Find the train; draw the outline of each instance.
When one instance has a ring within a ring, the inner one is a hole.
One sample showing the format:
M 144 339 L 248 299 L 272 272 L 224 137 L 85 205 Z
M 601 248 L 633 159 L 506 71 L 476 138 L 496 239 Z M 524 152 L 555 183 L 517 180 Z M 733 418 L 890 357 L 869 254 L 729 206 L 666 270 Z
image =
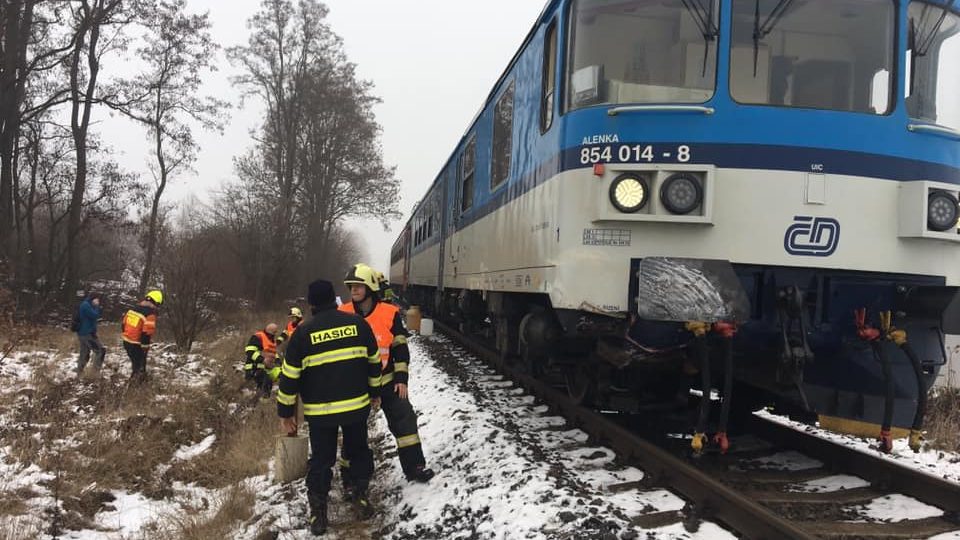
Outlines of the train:
M 608 411 L 661 410 L 698 387 L 702 396 L 719 394 L 720 414 L 709 397 L 701 397 L 692 445 L 697 452 L 712 442 L 725 445 L 728 416 L 774 403 L 806 415 L 827 429 L 877 437 L 888 451 L 896 436 L 910 436 L 911 448 L 919 445 L 927 393 L 947 357 L 943 335 L 960 333 L 960 2 L 950 0 L 550 0 L 392 245 L 389 278 L 404 300 L 483 339 L 532 375 L 557 380 L 575 400 Z

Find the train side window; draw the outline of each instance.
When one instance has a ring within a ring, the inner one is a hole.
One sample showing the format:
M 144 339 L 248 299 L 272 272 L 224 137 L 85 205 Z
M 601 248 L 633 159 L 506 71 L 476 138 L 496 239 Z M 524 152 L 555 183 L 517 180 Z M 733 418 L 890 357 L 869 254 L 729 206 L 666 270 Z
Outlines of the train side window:
M 464 152 L 461 158 L 460 177 L 461 181 L 460 186 L 460 213 L 468 211 L 473 205 L 474 191 L 475 161 L 476 163 L 476 136 L 472 135 L 465 146 Z
M 548 131 L 552 125 L 553 121 L 556 86 L 557 52 L 557 26 L 555 21 L 550 24 L 546 32 L 544 44 L 543 78 L 542 83 L 541 109 L 540 113 L 541 133 Z
M 490 190 L 494 190 L 505 182 L 509 177 L 512 154 L 512 145 L 515 81 L 511 81 L 504 91 L 497 103 L 494 110 L 494 118 L 491 161 L 492 159 Z

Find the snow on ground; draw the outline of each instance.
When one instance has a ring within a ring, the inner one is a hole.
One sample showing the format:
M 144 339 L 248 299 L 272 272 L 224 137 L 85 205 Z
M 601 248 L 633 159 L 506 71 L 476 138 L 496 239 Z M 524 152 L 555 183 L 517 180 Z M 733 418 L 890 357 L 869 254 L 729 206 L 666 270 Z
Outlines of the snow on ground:
M 694 533 L 677 524 L 653 530 L 640 530 L 631 521 L 650 513 L 683 510 L 684 501 L 665 490 L 642 488 L 643 471 L 620 464 L 611 450 L 593 445 L 585 433 L 571 427 L 507 380 L 479 364 L 443 336 L 411 338 L 411 397 L 419 414 L 420 434 L 429 466 L 438 473 L 428 486 L 405 481 L 382 412 L 372 417 L 370 439 L 377 453 L 377 467 L 370 494 L 381 513 L 369 523 L 359 522 L 341 494 L 336 476 L 330 502 L 331 539 L 378 538 L 406 539 L 475 538 L 517 539 L 618 538 L 733 538 L 727 531 L 712 523 L 701 523 Z M 111 498 L 92 519 L 95 529 L 68 531 L 58 537 L 77 540 L 147 538 L 156 523 L 173 519 L 185 509 L 213 511 L 228 492 L 175 481 L 166 497 L 154 500 L 135 490 L 111 490 Z M 279 486 L 273 481 L 272 463 L 268 474 L 249 478 L 243 484 L 255 497 L 252 519 L 238 525 L 230 538 L 257 540 L 267 531 L 280 540 L 313 539 L 307 530 L 307 504 L 303 481 Z M 0 493 L 22 493 L 25 514 L 0 516 L 0 530 L 16 537 L 42 537 L 46 512 L 59 504 L 47 487 L 54 476 L 36 465 L 24 466 L 16 461 L 9 446 L 0 446 Z M 35 369 L 48 370 L 57 382 L 71 379 L 77 355 L 38 351 L 15 354 L 0 364 L 0 395 L 20 400 L 32 399 Z M 909 498 L 893 494 L 850 509 L 862 519 L 895 521 L 942 515 L 941 511 Z M 212 375 L 203 355 L 180 356 L 162 345 L 151 355 L 147 368 L 176 371 L 179 385 L 202 387 Z M 960 456 L 938 452 L 911 453 L 904 441 L 897 441 L 892 460 L 954 480 L 960 479 Z M 745 470 L 809 470 L 823 465 L 797 452 L 786 452 L 741 463 Z M 212 431 L 183 442 L 169 463 L 159 465 L 157 474 L 163 474 L 177 463 L 200 459 L 219 441 Z M 837 475 L 792 485 L 791 491 L 827 492 L 864 487 L 869 483 L 856 477 Z M 830 433 L 776 417 L 781 422 L 874 454 L 869 441 Z M 103 377 L 128 377 L 130 365 L 122 351 L 110 351 Z M 73 410 L 81 418 L 89 413 L 82 384 Z M 50 443 L 66 449 L 79 444 L 69 433 Z M 0 426 L 10 426 L 10 411 L 0 409 Z M 960 532 L 937 536 L 937 540 L 960 539 Z M 45 425 L 32 425 L 38 436 Z
M 631 526 L 631 519 L 648 513 L 681 509 L 685 502 L 664 490 L 615 489 L 617 485 L 641 481 L 643 472 L 616 464 L 612 450 L 587 444 L 586 433 L 566 428 L 564 419 L 546 414 L 546 407 L 534 405 L 533 398 L 477 363 L 443 336 L 411 339 L 411 398 L 420 416 L 420 434 L 429 466 L 438 472 L 429 485 L 406 483 L 395 458 L 378 465 L 377 478 L 387 489 L 380 503 L 385 513 L 383 535 L 392 538 L 635 538 L 642 534 L 646 538 L 732 538 L 730 534 L 713 523 L 703 523 L 697 533 L 689 533 L 679 524 L 657 530 L 642 531 Z M 377 425 L 384 430 L 382 415 L 378 414 Z M 393 440 L 387 440 L 386 447 L 392 449 Z
M 174 455 L 174 461 L 184 461 L 192 459 L 202 454 L 211 448 L 216 439 L 216 435 L 209 435 L 197 444 L 182 447 L 177 450 Z
M 852 508 L 866 520 L 889 522 L 893 523 L 908 520 L 912 520 L 943 516 L 944 512 L 938 508 L 930 506 L 910 497 L 898 494 L 893 494 L 877 498 L 866 504 Z
M 870 482 L 858 477 L 849 475 L 834 475 L 788 486 L 788 491 L 812 493 L 828 493 L 871 486 Z
M 836 433 L 798 422 L 762 410 L 756 414 L 766 419 L 774 421 L 800 431 L 808 432 L 859 451 L 893 461 L 903 466 L 919 470 L 935 476 L 956 482 L 960 482 L 960 454 L 936 450 L 924 449 L 915 454 L 909 447 L 906 439 L 895 439 L 892 454 L 883 454 L 876 449 L 876 441 L 854 436 Z

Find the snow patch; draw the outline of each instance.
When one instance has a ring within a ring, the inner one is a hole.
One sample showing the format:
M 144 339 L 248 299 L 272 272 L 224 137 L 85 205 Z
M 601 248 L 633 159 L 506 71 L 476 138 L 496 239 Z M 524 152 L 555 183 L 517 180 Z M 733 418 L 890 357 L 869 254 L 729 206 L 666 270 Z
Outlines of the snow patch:
M 871 486 L 870 482 L 858 477 L 849 475 L 834 475 L 788 486 L 786 490 L 795 492 L 818 493 L 828 493 Z
M 186 461 L 194 458 L 209 450 L 216 440 L 216 435 L 209 435 L 201 441 L 193 445 L 180 447 L 174 454 L 174 461 Z

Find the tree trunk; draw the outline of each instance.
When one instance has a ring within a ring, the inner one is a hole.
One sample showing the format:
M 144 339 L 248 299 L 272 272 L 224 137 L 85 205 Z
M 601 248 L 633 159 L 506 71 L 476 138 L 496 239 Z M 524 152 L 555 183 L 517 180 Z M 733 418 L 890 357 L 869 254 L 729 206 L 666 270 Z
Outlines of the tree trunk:
M 20 130 L 22 106 L 26 79 L 26 51 L 33 20 L 33 13 L 36 0 L 26 0 L 22 2 L 5 2 L 3 13 L 6 24 L 3 31 L 3 56 L 0 71 L 0 258 L 12 255 L 12 235 L 14 228 L 14 175 L 16 174 L 14 153 Z
M 37 180 L 39 165 L 39 157 L 41 152 L 40 137 L 38 133 L 37 141 L 32 142 L 33 146 L 30 164 L 30 185 L 27 196 L 25 207 L 26 247 L 26 263 L 25 280 L 33 290 L 36 286 L 37 270 L 36 235 L 34 217 L 36 204 Z
M 87 140 L 94 95 L 99 68 L 97 49 L 100 31 L 101 3 L 97 2 L 91 11 L 84 5 L 84 18 L 78 30 L 80 34 L 74 48 L 70 74 L 72 103 L 71 120 L 71 128 L 76 154 L 76 173 L 69 211 L 67 227 L 67 260 L 63 299 L 68 301 L 72 300 L 78 283 L 78 241 L 82 218 L 82 209 L 86 186 L 88 165 L 87 160 Z M 90 34 L 86 57 L 88 70 L 85 92 L 81 97 L 79 86 L 80 64 L 83 53 L 84 35 L 88 30 Z
M 145 263 L 139 286 L 139 294 L 145 295 L 153 269 L 158 237 L 158 217 L 161 199 L 167 183 L 169 173 L 165 159 L 163 147 L 163 136 L 161 128 L 160 116 L 162 86 L 157 88 L 157 117 L 155 117 L 155 148 L 159 171 L 160 180 L 152 202 L 147 241 Z

